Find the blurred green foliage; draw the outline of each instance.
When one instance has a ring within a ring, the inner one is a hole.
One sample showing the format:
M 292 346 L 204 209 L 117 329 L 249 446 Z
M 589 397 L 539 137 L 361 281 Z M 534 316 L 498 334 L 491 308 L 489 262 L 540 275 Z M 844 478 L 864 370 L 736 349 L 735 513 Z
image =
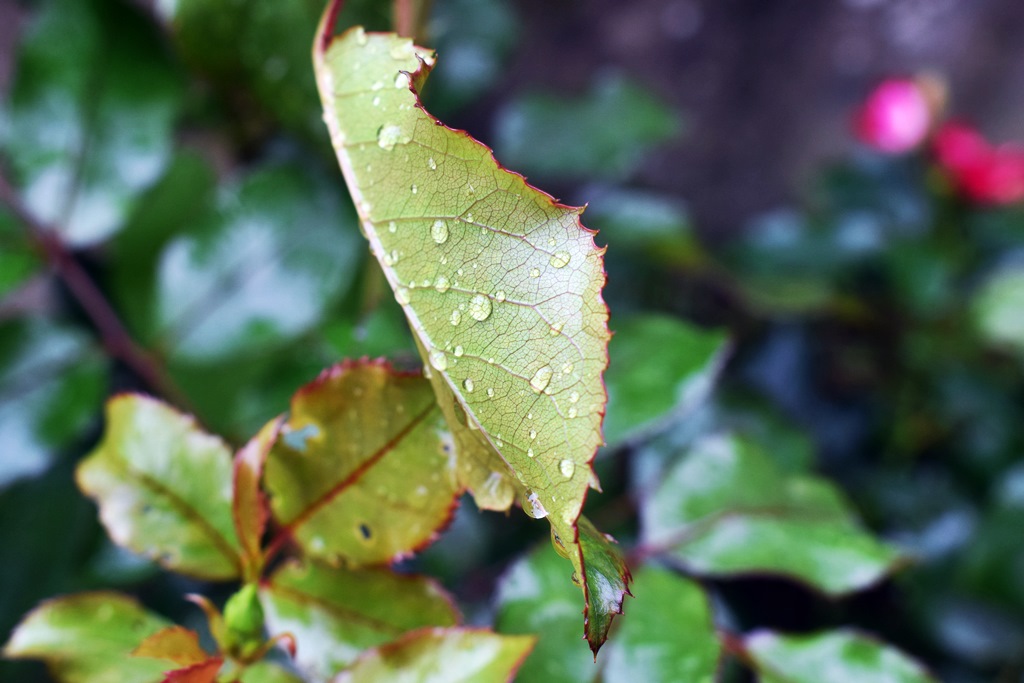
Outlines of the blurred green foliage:
M 682 198 L 664 195 L 633 180 L 648 150 L 680 133 L 679 116 L 630 74 L 596 74 L 589 92 L 571 95 L 503 88 L 500 75 L 524 31 L 510 1 L 436 0 L 422 43 L 438 47 L 441 60 L 425 96 L 430 109 L 493 131 L 498 158 L 509 167 L 570 188 L 572 200 L 592 202 L 584 220 L 606 245 L 613 331 L 606 440 L 597 464 L 606 492 L 592 495 L 587 514 L 629 546 L 644 549 L 643 505 L 685 505 L 694 491 L 655 490 L 666 474 L 699 464 L 701 443 L 723 433 L 748 446 L 762 474 L 737 476 L 736 495 L 718 490 L 717 504 L 733 503 L 770 482 L 783 488 L 823 470 L 846 495 L 829 488 L 828 510 L 868 539 L 857 519 L 899 549 L 910 567 L 862 594 L 833 603 L 799 584 L 763 576 L 703 577 L 700 584 L 649 564 L 639 576 L 618 637 L 651 642 L 685 615 L 707 628 L 692 632 L 684 662 L 668 647 L 656 650 L 660 672 L 716 668 L 709 599 L 719 627 L 752 634 L 743 644 L 756 666 L 804 660 L 807 680 L 821 680 L 819 656 L 850 666 L 888 660 L 895 680 L 918 680 L 921 672 L 891 651 L 834 627 L 852 623 L 919 657 L 944 681 L 1019 681 L 1024 673 L 1024 274 L 1024 209 L 977 209 L 950 194 L 923 157 L 858 154 L 817 174 L 802 204 L 754 218 L 741 238 L 713 247 L 701 244 Z M 125 0 L 46 0 L 30 5 L 0 123 L 0 161 L 16 202 L 0 211 L 0 641 L 35 602 L 58 593 L 109 586 L 135 591 L 164 615 L 188 620 L 178 595 L 198 588 L 110 545 L 71 480 L 72 466 L 99 438 L 103 397 L 128 389 L 161 394 L 237 444 L 285 407 L 293 391 L 339 357 L 385 354 L 410 367 L 416 356 L 403 319 L 367 256 L 327 143 L 309 64 L 309 42 L 321 4 L 313 0 L 159 1 L 154 15 Z M 545 633 L 521 680 L 570 680 L 590 656 L 579 646 L 563 659 L 561 643 L 579 639 L 578 601 L 549 549 L 522 554 L 543 535 L 537 524 L 478 515 L 467 504 L 443 539 L 414 565 L 433 572 L 456 591 L 470 620 L 486 620 L 495 584 L 500 630 Z M 96 284 L 157 373 L 147 376 L 61 273 L 59 258 L 70 258 Z M 350 2 L 346 21 L 383 29 L 391 22 L 388 2 Z M 40 667 L 0 662 L 3 680 L 47 681 Z M 608 652 L 607 671 L 630 666 L 629 651 Z M 538 610 L 523 586 L 552 583 Z M 63 257 L 46 250 L 42 230 L 59 238 Z M 886 564 L 893 547 L 868 540 Z M 800 639 L 774 631 L 820 632 Z

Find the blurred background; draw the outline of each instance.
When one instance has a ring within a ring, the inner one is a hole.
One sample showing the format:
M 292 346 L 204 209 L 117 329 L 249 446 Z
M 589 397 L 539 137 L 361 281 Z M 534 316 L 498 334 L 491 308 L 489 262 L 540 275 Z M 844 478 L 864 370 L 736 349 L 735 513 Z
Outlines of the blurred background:
M 851 624 L 888 639 L 950 681 L 1024 682 L 1024 162 L 1024 5 L 1014 0 L 634 0 L 434 0 L 418 31 L 418 42 L 437 48 L 440 61 L 424 93 L 428 110 L 495 148 L 498 160 L 569 204 L 589 204 L 584 220 L 606 245 L 612 330 L 652 316 L 730 341 L 707 367 L 675 369 L 667 386 L 658 371 L 682 352 L 666 337 L 623 336 L 609 389 L 621 412 L 609 412 L 609 444 L 598 460 L 606 494 L 592 498 L 589 514 L 627 544 L 637 535 L 634 509 L 643 462 L 680 449 L 699 432 L 732 429 L 757 442 L 785 470 L 822 472 L 840 484 L 869 529 L 907 551 L 906 569 L 862 594 L 832 601 L 792 582 L 761 577 L 708 582 L 731 626 L 802 631 Z M 29 608 L 53 594 L 100 587 L 133 591 L 164 614 L 191 620 L 180 593 L 219 590 L 170 575 L 110 544 L 73 480 L 74 464 L 97 442 L 105 397 L 129 389 L 160 395 L 237 445 L 286 406 L 293 390 L 342 357 L 387 355 L 408 366 L 418 363 L 405 323 L 368 255 L 322 125 L 308 54 L 320 0 L 0 0 L 0 642 Z M 495 582 L 516 555 L 546 534 L 530 520 L 476 515 L 465 506 L 449 535 L 421 563 L 455 589 L 469 615 L 486 615 Z M 350 0 L 340 23 L 389 28 L 390 2 Z M 0 663 L 2 680 L 46 681 L 41 667 Z M 920 113 L 916 130 L 899 127 L 906 106 Z M 716 391 L 685 392 L 698 375 Z M 884 81 L 903 89 L 873 98 Z M 890 144 L 887 124 L 903 134 Z

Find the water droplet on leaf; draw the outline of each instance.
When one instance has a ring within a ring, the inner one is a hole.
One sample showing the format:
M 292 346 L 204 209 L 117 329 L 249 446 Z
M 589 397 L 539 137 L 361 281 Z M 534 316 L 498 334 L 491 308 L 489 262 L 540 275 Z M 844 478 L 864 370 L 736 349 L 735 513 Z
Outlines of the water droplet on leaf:
M 474 391 L 475 386 L 473 380 L 470 378 L 466 378 L 463 382 L 463 386 L 466 391 L 470 393 Z
M 410 301 L 410 292 L 408 288 L 404 287 L 399 287 L 395 292 L 395 298 L 398 303 L 404 305 L 408 304 Z
M 471 300 L 469 304 L 469 313 L 476 321 L 484 321 L 491 315 L 492 305 L 490 299 L 482 295 L 476 295 Z
M 500 290 L 495 293 L 494 299 L 498 302 L 504 302 L 506 299 L 506 295 L 504 291 Z
M 447 223 L 442 220 L 436 220 L 431 227 L 431 236 L 434 242 L 438 244 L 442 244 L 446 242 L 449 235 L 449 231 Z
M 429 361 L 432 366 L 439 371 L 443 371 L 446 370 L 448 365 L 447 356 L 443 350 L 434 348 L 429 354 Z
M 378 146 L 388 151 L 392 150 L 399 144 L 407 144 L 412 138 L 403 132 L 402 128 L 396 125 L 384 125 L 379 129 L 377 138 Z
M 443 275 L 439 275 L 436 280 L 434 286 L 437 292 L 443 293 L 447 291 L 450 287 L 450 283 L 447 277 Z
M 566 478 L 571 478 L 575 471 L 575 465 L 574 461 L 567 459 L 562 459 L 559 464 L 559 469 L 562 475 Z
M 561 268 L 565 266 L 570 262 L 571 258 L 570 254 L 566 252 L 557 252 L 551 256 L 549 262 L 552 267 L 557 268 Z
M 452 311 L 449 320 L 450 324 L 454 326 L 458 326 L 460 324 L 462 316 L 461 312 L 456 309 Z
M 532 268 L 529 274 L 531 278 L 539 278 L 541 273 L 539 269 L 537 268 Z
M 459 345 L 457 345 L 454 350 L 454 355 L 457 357 L 462 357 L 464 354 L 464 350 L 463 346 Z
M 553 373 L 549 366 L 544 366 L 538 369 L 530 381 L 530 385 L 535 393 L 541 393 L 549 384 Z

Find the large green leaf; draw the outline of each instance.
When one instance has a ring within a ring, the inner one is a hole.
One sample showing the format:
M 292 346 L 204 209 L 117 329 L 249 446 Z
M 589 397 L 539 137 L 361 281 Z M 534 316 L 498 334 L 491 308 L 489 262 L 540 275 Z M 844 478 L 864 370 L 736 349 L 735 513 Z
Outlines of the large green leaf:
M 502 636 L 482 630 L 464 629 L 424 629 L 409 634 L 399 640 L 366 653 L 354 666 L 337 677 L 334 683 L 506 683 L 512 680 L 518 667 L 533 646 L 535 639 L 529 636 Z
M 314 48 L 314 60 L 326 121 L 365 233 L 398 302 L 402 305 L 457 445 L 460 478 L 483 508 L 507 509 L 516 493 L 530 516 L 548 518 L 585 582 L 575 525 L 593 475 L 590 464 L 601 439 L 600 428 L 606 397 L 601 375 L 607 364 L 607 310 L 600 295 L 604 281 L 602 254 L 579 221 L 580 209 L 563 206 L 498 165 L 489 149 L 466 134 L 443 126 L 420 106 L 418 92 L 435 60 L 431 52 L 393 34 L 368 34 L 359 26 L 332 40 L 334 3 L 328 9 Z
M 601 251 L 594 247 L 592 233 L 579 226 L 579 210 L 566 207 L 527 185 L 522 177 L 499 168 L 487 148 L 464 133 L 443 127 L 420 107 L 415 88 L 426 78 L 433 56 L 392 34 L 367 34 L 357 27 L 315 52 L 317 71 L 328 124 L 364 229 L 397 299 L 404 308 L 443 401 L 450 396 L 494 452 L 507 461 L 535 503 L 538 516 L 554 515 L 570 524 L 577 518 L 590 478 L 589 463 L 600 440 L 600 425 L 605 396 L 600 376 L 606 364 L 607 312 L 601 300 Z
M 351 284 L 360 256 L 358 240 L 339 193 L 316 175 L 292 164 L 265 168 L 222 190 L 216 209 L 201 222 L 200 228 L 169 243 L 160 257 L 156 307 L 165 346 L 169 346 L 178 361 L 220 363 L 243 354 L 264 354 L 303 334 L 320 322 L 328 309 Z
M 764 631 L 749 635 L 744 642 L 747 658 L 764 683 L 899 683 L 931 683 L 935 681 L 923 667 L 897 650 L 863 635 L 847 631 L 836 631 L 810 635 L 790 636 Z
M 708 597 L 698 584 L 663 569 L 646 568 L 637 573 L 633 589 L 639 597 L 631 606 L 629 617 L 625 618 L 609 642 L 602 678 L 606 681 L 627 681 L 633 679 L 647 683 L 709 683 L 716 678 L 721 648 L 713 623 Z
M 0 489 L 20 478 L 39 474 L 50 465 L 54 452 L 74 442 L 93 421 L 103 397 L 106 362 L 100 349 L 83 332 L 43 319 L 0 321 L 0 445 Z
M 429 543 L 450 518 L 458 489 L 450 458 L 450 446 L 430 385 L 419 373 L 399 373 L 383 361 L 346 361 L 324 372 L 318 379 L 297 391 L 281 435 L 266 464 L 265 485 L 271 497 L 271 509 L 280 526 L 275 544 L 293 538 L 307 554 L 335 563 L 378 564 L 404 557 Z
M 17 75 L 6 108 L 2 130 L 5 158 L 17 177 L 26 205 L 39 221 L 55 226 L 67 242 L 83 246 L 103 239 L 119 229 L 138 192 L 153 183 L 163 171 L 172 150 L 171 128 L 179 107 L 180 87 L 167 59 L 152 47 L 160 41 L 157 33 L 138 10 L 111 0 L 52 0 L 46 3 L 29 27 L 19 55 Z
M 651 551 L 666 551 L 695 573 L 708 574 L 775 573 L 803 581 L 826 593 L 837 595 L 864 588 L 880 580 L 897 566 L 902 557 L 896 550 L 876 540 L 860 527 L 849 507 L 834 487 L 818 477 L 784 475 L 766 454 L 738 436 L 716 435 L 699 440 L 662 478 L 656 490 L 643 496 L 641 511 L 644 544 Z
M 98 593 L 81 594 L 55 599 L 44 603 L 28 614 L 15 630 L 3 651 L 3 657 L 44 660 L 56 679 L 62 683 L 161 683 L 168 662 L 134 657 L 129 654 L 148 636 L 170 625 L 167 621 L 147 611 L 131 598 L 114 593 Z
M 231 452 L 221 440 L 200 430 L 193 419 L 154 399 L 136 395 L 122 395 L 109 400 L 106 413 L 107 423 L 102 441 L 76 471 L 80 488 L 99 503 L 101 519 L 113 541 L 154 559 L 173 570 L 209 579 L 231 579 L 240 572 L 240 550 L 233 524 L 231 508 Z
M 681 411 L 691 408 L 707 395 L 721 365 L 728 337 L 722 332 L 704 330 L 670 317 L 649 315 L 629 318 L 615 325 L 616 333 L 609 347 L 610 363 L 606 378 L 609 398 L 605 427 L 605 439 L 612 445 L 631 434 L 642 433 L 654 427 L 675 408 Z
M 324 680 L 354 661 L 363 650 L 394 640 L 409 630 L 426 626 L 453 626 L 459 621 L 453 602 L 435 582 L 424 578 L 397 574 L 387 569 L 358 569 L 333 568 L 311 561 L 305 564 L 289 563 L 277 570 L 262 586 L 261 595 L 271 635 L 288 632 L 294 635 L 299 644 L 296 662 L 302 669 L 316 680 Z

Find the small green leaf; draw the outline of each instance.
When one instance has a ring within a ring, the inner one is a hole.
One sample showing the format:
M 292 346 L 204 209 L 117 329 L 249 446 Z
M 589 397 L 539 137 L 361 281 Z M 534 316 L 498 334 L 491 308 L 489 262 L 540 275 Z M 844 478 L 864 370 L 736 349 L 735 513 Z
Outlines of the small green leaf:
M 3 657 L 18 659 L 39 659 L 44 660 L 54 677 L 62 683 L 161 683 L 167 662 L 130 656 L 132 652 L 146 637 L 170 625 L 167 621 L 147 611 L 133 600 L 120 594 L 99 592 L 80 594 L 47 601 L 28 614 L 14 631 L 3 651 Z
M 608 631 L 615 616 L 623 613 L 624 596 L 630 594 L 629 585 L 632 578 L 629 570 L 613 539 L 597 530 L 586 517 L 581 516 L 578 521 L 578 550 L 580 561 L 577 571 L 582 567 L 583 577 L 582 587 L 585 599 L 584 617 L 585 635 L 595 658 L 598 651 L 607 638 Z
M 896 568 L 902 556 L 894 549 L 879 542 L 861 528 L 847 504 L 833 486 L 821 479 L 803 476 L 785 476 L 771 460 L 753 444 L 736 436 L 716 435 L 699 440 L 680 461 L 667 472 L 654 492 L 644 496 L 641 512 L 644 544 L 650 549 L 668 552 L 692 571 L 703 574 L 773 573 L 801 580 L 832 596 L 866 588 Z
M 581 646 L 579 591 L 567 578 L 567 566 L 550 545 L 545 543 L 516 563 L 502 578 L 498 586 L 496 628 L 499 632 L 513 634 L 534 634 L 539 636 L 534 650 L 523 664 L 517 679 L 523 683 L 588 683 L 596 679 L 599 669 L 589 652 Z
M 263 169 L 222 190 L 216 209 L 199 222 L 199 228 L 170 242 L 160 256 L 156 306 L 164 344 L 171 347 L 174 359 L 192 362 L 222 362 L 244 355 L 257 355 L 279 347 L 313 328 L 351 284 L 362 254 L 358 237 L 337 191 L 326 185 L 319 176 L 298 166 L 279 166 Z
M 724 332 L 704 330 L 671 317 L 648 315 L 631 318 L 616 324 L 616 332 L 609 346 L 610 364 L 605 377 L 609 398 L 604 428 L 606 441 L 613 445 L 632 434 L 642 433 L 653 428 L 674 409 L 684 411 L 691 408 L 707 395 L 721 366 L 727 347 L 727 338 Z
M 534 644 L 535 638 L 528 636 L 501 636 L 484 630 L 464 629 L 425 629 L 410 633 L 398 640 L 370 651 L 364 655 L 349 669 L 343 672 L 335 679 L 335 683 L 505 683 L 512 680 L 517 669 Z
M 311 561 L 303 565 L 295 562 L 284 565 L 265 582 L 261 589 L 267 615 L 268 628 L 272 634 L 290 632 L 298 640 L 297 664 L 315 680 L 323 680 L 354 661 L 363 650 L 394 640 L 407 631 L 426 626 L 452 626 L 460 621 L 452 601 L 436 583 L 426 578 L 398 574 L 385 569 L 360 569 L 333 568 Z
M 448 453 L 450 448 L 430 385 L 419 373 L 399 373 L 383 361 L 346 361 L 323 372 L 318 379 L 295 392 L 288 420 L 267 462 L 265 480 L 273 514 L 280 524 L 276 544 L 293 537 L 309 555 L 335 563 L 382 564 L 408 555 L 432 541 L 438 529 L 450 519 L 458 489 Z
M 161 176 L 170 156 L 173 142 L 171 130 L 180 106 L 180 84 L 167 58 L 152 46 L 159 43 L 159 34 L 138 10 L 127 5 L 86 0 L 53 0 L 45 3 L 26 33 L 19 55 L 17 71 L 5 113 L 1 137 L 6 159 L 19 182 L 24 202 L 37 219 L 58 229 L 67 243 L 84 246 L 104 239 L 119 230 L 137 195 Z
M 589 92 L 580 97 L 569 99 L 565 95 L 529 94 L 516 100 L 498 115 L 495 149 L 503 162 L 528 173 L 548 177 L 624 178 L 635 170 L 648 150 L 678 134 L 680 127 L 677 115 L 646 89 L 623 76 L 606 74 L 595 80 Z
M 80 438 L 94 420 L 103 396 L 107 363 L 100 350 L 83 331 L 38 318 L 0 322 L 0 444 L 0 489 L 20 478 L 37 475 L 49 467 L 54 452 Z
M 207 579 L 231 579 L 240 573 L 239 547 L 231 515 L 231 453 L 221 439 L 202 432 L 191 418 L 154 399 L 136 395 L 121 395 L 107 402 L 107 425 L 101 444 L 80 465 L 76 474 L 80 488 L 99 503 L 101 519 L 114 542 L 154 559 L 169 569 Z
M 602 678 L 606 681 L 622 681 L 637 680 L 646 683 L 710 683 L 715 680 L 722 649 L 713 625 L 709 600 L 702 588 L 694 582 L 659 568 L 646 568 L 639 572 L 632 587 L 640 597 L 632 603 L 628 617 L 623 619 L 608 645 Z
M 750 662 L 764 683 L 909 683 L 935 683 L 935 679 L 930 676 L 923 667 L 897 650 L 863 635 L 847 631 L 835 631 L 812 635 L 790 636 L 760 630 L 745 638 L 745 649 Z

